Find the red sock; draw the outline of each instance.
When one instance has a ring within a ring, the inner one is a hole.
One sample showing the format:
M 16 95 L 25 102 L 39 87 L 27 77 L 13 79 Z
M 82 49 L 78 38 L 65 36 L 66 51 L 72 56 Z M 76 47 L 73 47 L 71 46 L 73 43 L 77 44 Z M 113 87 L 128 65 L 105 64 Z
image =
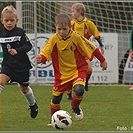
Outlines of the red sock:
M 50 107 L 50 109 L 51 117 L 56 111 L 60 110 L 60 104 L 55 104 L 51 102 Z
M 79 96 L 81 97 L 77 96 L 74 92 L 73 100 L 72 98 L 71 106 L 74 108 L 79 107 L 80 104 L 83 99 L 83 96 Z

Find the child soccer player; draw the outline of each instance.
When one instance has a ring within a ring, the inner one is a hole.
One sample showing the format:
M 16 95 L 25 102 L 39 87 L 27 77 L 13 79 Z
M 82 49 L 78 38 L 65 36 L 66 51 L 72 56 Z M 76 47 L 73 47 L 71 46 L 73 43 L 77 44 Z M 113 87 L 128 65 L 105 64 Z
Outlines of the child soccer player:
M 26 35 L 24 30 L 16 26 L 16 25 L 18 21 L 16 10 L 11 4 L 10 6 L 6 6 L 2 11 L 1 16 L 1 21 L 4 27 L 4 28 L 0 30 L 0 43 L 2 47 L 3 51 L 3 55 L 2 68 L 0 75 L 0 92 L 4 89 L 4 85 L 10 80 L 19 83 L 20 89 L 23 94 L 27 100 L 30 108 L 30 114 L 32 118 L 35 118 L 37 116 L 38 112 L 38 107 L 32 90 L 29 86 L 29 69 L 33 68 L 32 67 L 30 63 L 29 59 L 27 55 L 27 52 L 31 50 L 32 46 L 27 36 Z
M 92 21 L 88 20 L 85 16 L 86 9 L 84 5 L 81 3 L 74 3 L 71 8 L 71 14 L 73 18 L 72 22 L 71 20 L 72 29 L 78 33 L 82 35 L 89 40 L 90 37 L 92 36 L 96 37 L 95 38 L 98 42 L 100 46 L 101 52 L 103 55 L 104 53 L 104 47 L 100 39 L 100 34 L 96 26 Z M 87 75 L 86 80 L 85 90 L 88 91 L 88 82 L 92 73 L 92 68 L 90 62 L 88 62 L 89 67 Z M 71 94 L 72 93 L 68 94 L 68 99 L 71 99 Z
M 51 99 L 50 107 L 51 117 L 56 111 L 60 110 L 60 103 L 62 99 L 62 97 L 65 91 L 72 90 L 74 91 L 73 97 L 71 103 L 72 108 L 75 114 L 75 119 L 79 120 L 83 119 L 83 113 L 80 107 L 80 104 L 83 98 L 84 92 L 85 81 L 86 77 L 86 73 L 88 69 L 88 65 L 86 61 L 86 57 L 91 60 L 92 60 L 94 56 L 101 62 L 101 66 L 103 70 L 106 70 L 107 66 L 107 61 L 106 63 L 105 59 L 96 46 L 88 40 L 82 36 L 76 33 L 75 31 L 71 30 L 71 21 L 68 15 L 64 14 L 60 14 L 56 16 L 55 21 L 56 33 L 48 40 L 43 48 L 40 53 L 36 58 L 36 61 L 38 64 L 41 63 L 45 64 L 47 60 L 52 60 L 54 71 L 55 80 L 54 83 L 52 101 Z M 51 123 L 49 123 L 48 126 L 51 126 Z

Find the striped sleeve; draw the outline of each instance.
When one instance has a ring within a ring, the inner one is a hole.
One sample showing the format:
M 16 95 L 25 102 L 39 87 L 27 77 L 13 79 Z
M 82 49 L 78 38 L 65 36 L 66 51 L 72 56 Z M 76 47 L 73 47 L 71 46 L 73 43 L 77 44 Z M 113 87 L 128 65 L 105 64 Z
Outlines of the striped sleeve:
M 49 39 L 46 43 L 45 45 L 44 43 L 44 45 L 41 51 L 40 50 L 40 55 L 41 55 L 45 56 L 47 60 L 52 60 L 51 57 L 51 49 L 52 51 L 51 43 L 51 39 Z

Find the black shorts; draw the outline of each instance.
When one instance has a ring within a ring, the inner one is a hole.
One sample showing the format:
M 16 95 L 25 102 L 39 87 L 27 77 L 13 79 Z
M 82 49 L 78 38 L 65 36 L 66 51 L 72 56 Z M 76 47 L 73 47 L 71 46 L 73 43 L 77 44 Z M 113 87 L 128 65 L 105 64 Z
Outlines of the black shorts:
M 9 68 L 5 67 L 3 67 L 1 71 L 1 73 L 2 73 L 10 77 L 11 82 L 16 82 L 23 86 L 28 86 L 29 84 L 29 70 L 26 70 L 22 72 L 15 71 Z

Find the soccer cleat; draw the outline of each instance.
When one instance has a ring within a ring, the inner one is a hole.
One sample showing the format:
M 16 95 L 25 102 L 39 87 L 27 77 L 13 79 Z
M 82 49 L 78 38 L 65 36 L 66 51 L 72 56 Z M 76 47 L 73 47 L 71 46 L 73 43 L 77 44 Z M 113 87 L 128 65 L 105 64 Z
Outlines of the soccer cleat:
M 72 100 L 72 93 L 71 91 L 68 95 L 67 93 L 67 98 L 68 100 Z
M 129 90 L 133 90 L 133 85 L 131 85 L 129 89 Z
M 77 108 L 72 108 L 74 113 L 75 113 L 75 118 L 78 120 L 82 120 L 83 118 L 83 112 L 81 108 L 79 107 L 75 107 Z
M 51 121 L 49 121 L 51 122 L 46 125 L 50 127 L 51 125 L 52 127 Z
M 34 118 L 37 116 L 38 112 L 38 107 L 36 103 L 32 106 L 28 106 L 30 107 L 30 115 L 33 119 Z
M 85 84 L 85 90 L 88 91 L 89 90 L 88 83 L 87 81 Z

